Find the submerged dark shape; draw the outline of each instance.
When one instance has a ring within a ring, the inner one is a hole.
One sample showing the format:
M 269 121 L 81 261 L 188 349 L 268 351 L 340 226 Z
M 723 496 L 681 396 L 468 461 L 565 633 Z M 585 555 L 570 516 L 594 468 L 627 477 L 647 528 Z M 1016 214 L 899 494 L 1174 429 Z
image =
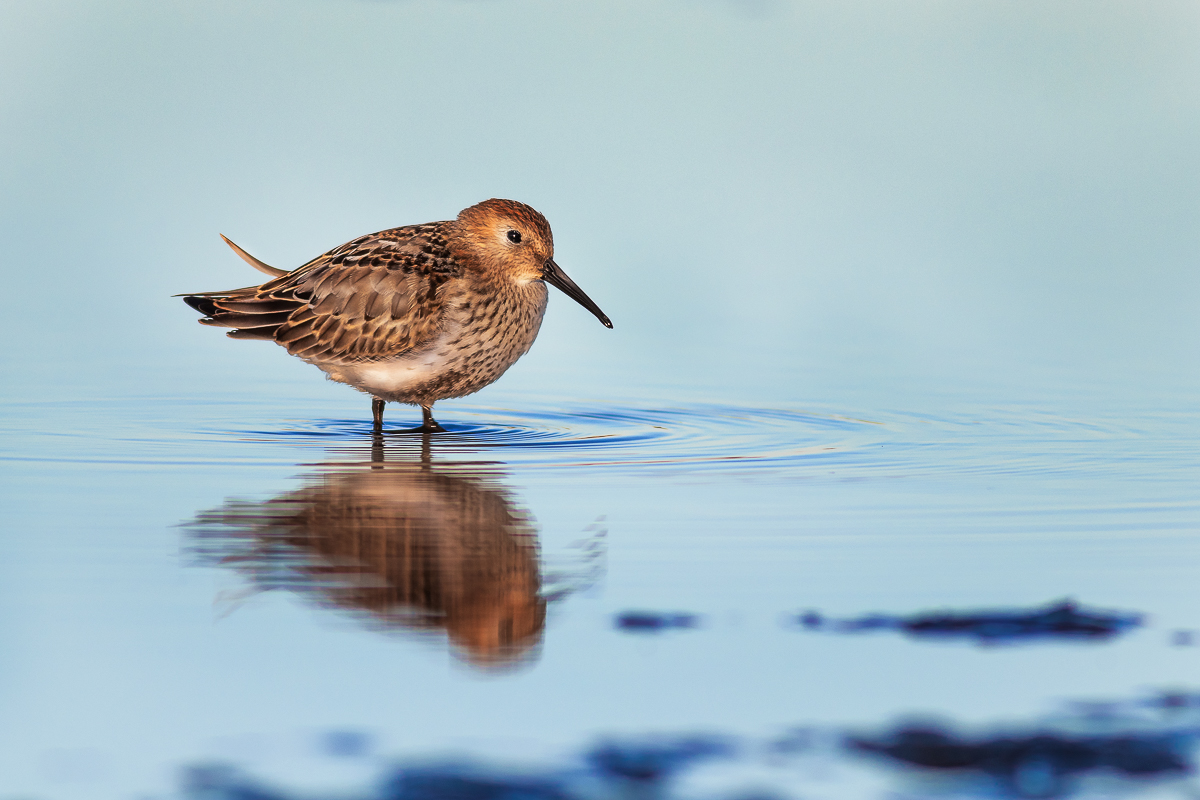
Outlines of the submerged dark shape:
M 795 619 L 805 628 L 845 633 L 884 629 L 895 629 L 916 637 L 969 638 L 988 644 L 1047 639 L 1104 640 L 1126 632 L 1143 624 L 1143 614 L 1083 608 L 1068 599 L 1033 609 L 999 609 L 961 612 L 941 611 L 902 616 L 875 614 L 853 619 L 827 619 L 809 610 Z
M 290 800 L 286 796 L 265 788 L 230 765 L 220 764 L 192 765 L 181 772 L 181 789 L 183 797 L 189 800 Z
M 732 741 L 726 738 L 711 736 L 694 736 L 689 738 L 637 741 L 612 741 L 599 744 L 586 755 L 587 762 L 600 773 L 638 782 L 649 783 L 663 780 L 698 761 L 710 758 L 733 756 L 735 749 Z
M 375 461 L 333 465 L 304 479 L 303 487 L 263 502 L 230 501 L 219 508 L 201 513 L 186 528 L 192 538 L 191 547 L 203 563 L 233 567 L 249 578 L 252 591 L 288 589 L 324 605 L 351 612 L 380 628 L 445 633 L 459 655 L 478 666 L 512 664 L 535 652 L 544 631 L 546 602 L 542 596 L 538 539 L 530 518 L 487 473 L 474 468 L 434 467 L 429 462 L 383 461 L 381 444 Z
M 632 632 L 643 632 L 652 633 L 675 629 L 687 629 L 698 628 L 700 621 L 700 616 L 692 614 L 673 612 L 668 613 L 645 611 L 629 611 L 617 614 L 614 624 L 620 630 Z
M 362 747 L 326 754 L 381 766 L 372 790 L 335 795 L 363 800 L 747 800 L 751 798 L 860 797 L 1054 797 L 1068 794 L 1075 788 L 1109 790 L 1103 796 L 1133 796 L 1153 782 L 1161 790 L 1191 773 L 1195 746 L 1200 737 L 1200 694 L 1177 687 L 1139 698 L 1074 700 L 1055 713 L 1018 726 L 967 733 L 943 723 L 895 725 L 877 732 L 850 734 L 825 727 L 800 727 L 766 739 L 703 732 L 617 736 L 600 740 L 585 749 L 552 755 L 537 745 L 523 757 L 478 757 L 462 752 L 443 758 L 381 762 Z M 283 793 L 229 765 L 199 765 L 182 770 L 184 796 L 192 800 L 312 800 L 334 796 Z M 864 757 L 890 761 L 903 768 L 892 792 L 863 794 L 861 781 L 831 785 L 831 773 L 858 773 Z M 821 790 L 809 793 L 797 786 L 796 779 Z M 322 738 L 345 736 L 349 731 L 330 730 Z
M 402 769 L 386 782 L 380 795 L 380 800 L 573 800 L 575 795 L 568 793 L 553 776 L 489 774 L 476 769 L 451 765 L 451 766 Z
M 524 772 L 486 767 L 469 763 L 429 764 L 398 769 L 383 785 L 382 799 L 390 800 L 593 800 L 598 797 L 646 800 L 651 797 L 659 797 L 661 789 L 680 772 L 700 761 L 735 755 L 733 741 L 724 737 L 693 735 L 610 740 L 600 743 L 583 755 L 583 769 L 551 770 Z
M 934 727 L 903 727 L 880 737 L 849 737 L 845 744 L 852 750 L 885 756 L 912 765 L 934 770 L 955 770 L 980 772 L 998 779 L 1014 794 L 1021 797 L 1054 797 L 1068 792 L 1071 777 L 1095 770 L 1109 770 L 1133 777 L 1163 777 L 1191 772 L 1188 752 L 1193 736 L 1185 731 L 1124 731 L 1117 733 L 1091 735 L 1071 734 L 1042 730 L 971 739 Z

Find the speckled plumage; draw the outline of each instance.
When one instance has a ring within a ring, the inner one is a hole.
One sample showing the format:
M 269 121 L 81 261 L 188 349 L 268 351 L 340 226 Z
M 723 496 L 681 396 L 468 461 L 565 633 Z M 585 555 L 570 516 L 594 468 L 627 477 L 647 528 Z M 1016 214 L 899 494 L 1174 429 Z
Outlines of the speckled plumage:
M 455 220 L 394 228 L 354 239 L 287 273 L 267 266 L 229 242 L 253 266 L 275 277 L 260 285 L 233 290 L 186 295 L 183 300 L 206 316 L 201 323 L 232 328 L 232 338 L 273 340 L 333 378 L 373 395 L 376 427 L 381 424 L 382 402 L 393 401 L 422 406 L 426 429 L 439 429 L 429 412 L 434 401 L 470 394 L 495 381 L 530 348 L 539 330 L 547 300 L 546 282 L 552 283 L 593 312 L 609 328 L 608 318 L 553 262 L 553 237 L 546 219 L 531 207 L 514 201 L 492 199 L 463 210 Z

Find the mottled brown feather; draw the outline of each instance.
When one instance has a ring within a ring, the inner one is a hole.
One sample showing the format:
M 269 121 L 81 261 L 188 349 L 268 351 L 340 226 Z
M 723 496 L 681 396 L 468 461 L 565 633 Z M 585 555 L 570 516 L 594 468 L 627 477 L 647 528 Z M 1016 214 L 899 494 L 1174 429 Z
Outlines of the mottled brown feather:
M 459 275 L 462 269 L 446 246 L 447 228 L 454 223 L 444 222 L 390 229 L 358 238 L 326 253 L 294 271 L 257 286 L 222 292 L 197 293 L 184 299 L 207 316 L 205 324 L 236 328 L 234 338 L 270 338 L 285 346 L 292 355 L 329 362 L 360 363 L 395 357 L 436 337 L 445 308 L 444 282 Z

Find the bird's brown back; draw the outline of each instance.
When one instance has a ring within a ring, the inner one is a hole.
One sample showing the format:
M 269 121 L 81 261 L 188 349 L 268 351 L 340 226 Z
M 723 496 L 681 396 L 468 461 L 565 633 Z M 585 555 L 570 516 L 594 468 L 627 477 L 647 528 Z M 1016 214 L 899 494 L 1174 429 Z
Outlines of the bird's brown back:
M 184 296 L 185 302 L 206 315 L 205 324 L 234 328 L 231 337 L 274 340 L 287 348 L 290 354 L 318 362 L 353 364 L 394 358 L 434 338 L 444 316 L 447 296 L 446 285 L 462 275 L 465 266 L 452 255 L 448 242 L 454 222 L 438 222 L 390 229 L 359 237 L 330 251 L 287 274 L 257 286 Z

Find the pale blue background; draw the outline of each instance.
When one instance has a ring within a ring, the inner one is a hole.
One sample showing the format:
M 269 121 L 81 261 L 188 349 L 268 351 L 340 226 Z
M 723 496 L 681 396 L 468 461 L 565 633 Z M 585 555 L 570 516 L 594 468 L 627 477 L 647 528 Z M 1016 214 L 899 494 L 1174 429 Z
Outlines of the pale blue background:
M 269 262 L 291 266 L 367 230 L 446 217 L 489 195 L 516 197 L 541 208 L 555 227 L 559 261 L 611 312 L 614 334 L 559 301 L 526 370 L 583 361 L 592 392 L 631 372 L 689 385 L 697 380 L 740 392 L 809 397 L 885 371 L 899 385 L 961 371 L 1022 383 L 1033 370 L 1066 371 L 1071 379 L 1195 375 L 1200 121 L 1200 14 L 1193 3 L 771 3 L 676 2 L 575 4 L 507 2 L 39 3 L 4 4 L 0 105 L 7 286 L 0 303 L 11 342 L 5 365 L 22 397 L 93 395 L 119 359 L 133 385 L 176 392 L 184 379 L 164 362 L 213 358 L 213 339 L 164 297 L 175 292 L 242 285 L 253 278 L 215 236 L 223 231 Z M 228 349 L 231 379 L 304 370 L 261 348 Z

